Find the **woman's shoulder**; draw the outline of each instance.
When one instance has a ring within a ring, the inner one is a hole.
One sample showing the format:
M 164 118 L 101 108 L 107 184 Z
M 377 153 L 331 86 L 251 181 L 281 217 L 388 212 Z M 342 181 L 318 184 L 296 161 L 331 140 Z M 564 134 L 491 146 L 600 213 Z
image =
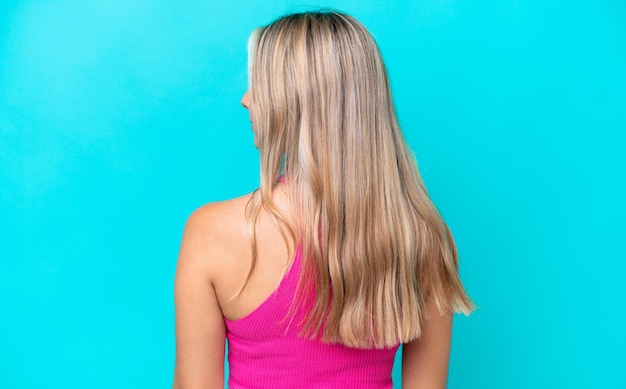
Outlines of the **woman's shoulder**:
M 193 257 L 197 267 L 201 267 L 210 272 L 210 268 L 218 269 L 232 264 L 223 263 L 244 254 L 242 250 L 248 249 L 248 245 L 241 244 L 249 239 L 249 229 L 246 217 L 246 208 L 251 194 L 242 196 L 227 200 L 208 203 L 196 209 L 188 218 L 184 230 L 181 248 L 181 254 L 185 254 L 189 257 Z
M 247 194 L 242 196 L 227 200 L 212 202 L 203 205 L 192 212 L 188 219 L 186 228 L 190 227 L 208 232 L 215 230 L 225 232 L 232 232 L 233 228 L 238 231 L 242 224 L 246 225 L 246 209 L 252 194 Z
M 249 194 L 229 200 L 209 203 L 200 207 L 191 214 L 185 228 L 179 261 L 193 273 L 208 281 L 214 291 L 223 315 L 231 320 L 243 317 L 253 310 L 274 291 L 282 278 L 289 261 L 288 248 L 280 231 L 262 207 L 254 224 L 256 232 L 256 257 L 254 264 L 256 270 L 251 277 L 245 290 L 241 292 L 240 288 L 245 283 L 253 262 L 252 237 L 251 225 L 247 216 L 247 209 L 253 194 Z M 285 208 L 284 195 L 280 189 L 274 192 L 275 205 L 280 208 Z M 231 298 L 236 295 L 240 295 L 235 301 Z

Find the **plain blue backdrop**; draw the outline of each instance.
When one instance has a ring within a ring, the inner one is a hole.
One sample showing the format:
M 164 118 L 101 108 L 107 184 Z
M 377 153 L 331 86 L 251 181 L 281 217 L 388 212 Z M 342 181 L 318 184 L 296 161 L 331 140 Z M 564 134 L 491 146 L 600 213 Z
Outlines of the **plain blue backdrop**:
M 365 24 L 377 39 L 387 64 L 401 124 L 416 155 L 428 190 L 455 234 L 460 254 L 460 273 L 469 292 L 481 308 L 473 315 L 455 317 L 449 379 L 449 388 L 626 388 L 625 228 L 626 64 L 626 4 L 619 0 L 566 0 L 277 1 L 35 0 L 5 1 L 0 9 L 0 388 L 170 388 L 175 358 L 173 280 L 179 243 L 187 215 L 204 203 L 248 193 L 258 185 L 258 153 L 253 146 L 247 113 L 238 103 L 246 87 L 246 42 L 251 30 L 285 13 L 326 5 L 351 13 Z M 398 368 L 393 373 L 399 388 Z

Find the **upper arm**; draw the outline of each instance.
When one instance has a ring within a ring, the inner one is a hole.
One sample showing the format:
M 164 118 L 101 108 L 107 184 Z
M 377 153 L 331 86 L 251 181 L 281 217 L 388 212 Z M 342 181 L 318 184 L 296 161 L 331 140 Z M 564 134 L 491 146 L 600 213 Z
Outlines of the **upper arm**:
M 174 378 L 174 389 L 215 388 L 224 386 L 224 367 L 225 325 L 211 280 L 211 262 L 213 254 L 210 239 L 210 229 L 207 229 L 207 222 L 204 215 L 199 215 L 197 210 L 188 220 L 183 237 L 177 265 L 175 281 L 176 333 L 176 358 Z
M 441 315 L 432 301 L 429 305 L 430 316 L 422 324 L 422 334 L 419 339 L 403 345 L 402 358 L 402 387 L 406 389 L 418 388 L 423 389 L 445 389 L 447 381 L 453 318 L 453 312 L 447 312 Z

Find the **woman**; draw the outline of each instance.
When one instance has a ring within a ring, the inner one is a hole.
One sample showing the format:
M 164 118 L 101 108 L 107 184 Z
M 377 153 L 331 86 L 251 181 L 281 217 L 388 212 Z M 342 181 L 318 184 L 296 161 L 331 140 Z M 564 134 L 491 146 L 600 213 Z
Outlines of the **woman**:
M 344 14 L 333 12 L 310 12 L 286 16 L 255 32 L 250 39 L 249 88 L 241 102 L 248 109 L 261 161 L 261 188 L 250 195 L 201 207 L 187 221 L 175 279 L 177 349 L 174 388 L 214 388 L 223 387 L 225 338 L 229 340 L 229 387 L 234 388 L 392 388 L 391 373 L 395 351 L 403 343 L 403 387 L 442 388 L 446 385 L 453 311 L 469 314 L 474 308 L 459 279 L 456 248 L 448 228 L 428 196 L 396 120 L 385 68 L 374 39 L 358 21 Z

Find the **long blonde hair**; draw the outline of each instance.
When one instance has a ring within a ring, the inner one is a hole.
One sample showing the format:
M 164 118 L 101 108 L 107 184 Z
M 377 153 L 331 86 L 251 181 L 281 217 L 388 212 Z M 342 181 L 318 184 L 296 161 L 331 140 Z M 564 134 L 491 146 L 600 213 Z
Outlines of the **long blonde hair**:
M 286 241 L 299 244 L 302 250 L 302 270 L 294 304 L 307 312 L 301 326 L 301 335 L 358 348 L 383 348 L 420 338 L 428 300 L 432 299 L 440 312 L 453 311 L 468 314 L 475 308 L 459 279 L 456 248 L 450 231 L 426 192 L 414 158 L 407 146 L 397 120 L 384 64 L 375 41 L 366 29 L 352 17 L 338 12 L 308 12 L 285 16 L 254 33 L 250 40 L 250 107 L 260 158 L 260 186 L 249 202 L 248 217 L 252 232 L 253 263 L 243 288 L 254 271 L 256 252 L 255 223 L 262 207 L 279 225 Z M 272 202 L 272 194 L 283 174 L 287 181 L 286 187 L 295 216 L 289 216 Z

